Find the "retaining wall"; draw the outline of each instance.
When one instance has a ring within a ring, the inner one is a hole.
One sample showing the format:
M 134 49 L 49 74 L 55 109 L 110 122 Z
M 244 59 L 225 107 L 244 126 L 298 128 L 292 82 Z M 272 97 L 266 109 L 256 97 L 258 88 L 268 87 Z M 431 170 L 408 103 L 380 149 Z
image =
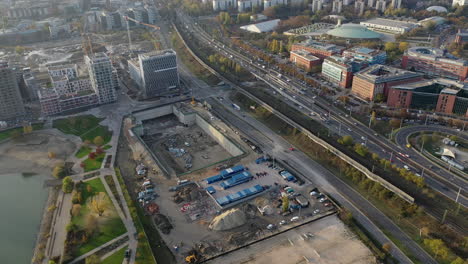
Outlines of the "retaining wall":
M 196 118 L 196 123 L 204 132 L 208 134 L 214 139 L 231 155 L 235 157 L 235 156 L 242 155 L 244 152 L 236 145 L 229 139 L 199 115 L 197 114 L 195 120 Z

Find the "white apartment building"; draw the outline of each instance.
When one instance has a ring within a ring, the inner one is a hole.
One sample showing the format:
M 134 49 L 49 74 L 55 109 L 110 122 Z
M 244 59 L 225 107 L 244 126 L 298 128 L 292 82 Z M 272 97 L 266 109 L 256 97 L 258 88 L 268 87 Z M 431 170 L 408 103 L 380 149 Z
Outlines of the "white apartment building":
M 85 56 L 85 62 L 87 66 L 91 82 L 92 87 L 98 97 L 99 104 L 103 104 L 110 103 L 116 101 L 115 86 L 113 74 L 113 69 L 111 61 L 109 57 L 104 53 L 95 53 L 97 54 Z
M 456 6 L 457 5 L 461 6 L 468 5 L 468 0 L 453 0 L 452 6 Z

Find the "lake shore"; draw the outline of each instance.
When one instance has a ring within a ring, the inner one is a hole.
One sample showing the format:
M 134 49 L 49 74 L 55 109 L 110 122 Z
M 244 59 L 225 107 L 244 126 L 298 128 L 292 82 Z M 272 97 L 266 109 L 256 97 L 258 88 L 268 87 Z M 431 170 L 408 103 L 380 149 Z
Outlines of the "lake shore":
M 69 137 L 54 129 L 34 132 L 14 140 L 7 140 L 0 142 L 0 175 L 7 174 L 21 174 L 25 177 L 36 177 L 36 175 L 47 175 L 43 180 L 53 179 L 51 172 L 56 163 L 65 161 L 74 155 L 80 143 L 76 138 Z M 43 202 L 42 218 L 38 224 L 38 229 L 35 236 L 36 238 L 31 263 L 42 263 L 41 259 L 46 255 L 47 244 L 50 236 L 50 231 L 54 221 L 55 211 L 52 206 L 56 205 L 60 192 L 60 187 L 47 187 L 48 196 L 44 204 Z M 54 153 L 55 158 L 49 158 L 50 151 Z M 44 188 L 44 182 L 41 187 Z

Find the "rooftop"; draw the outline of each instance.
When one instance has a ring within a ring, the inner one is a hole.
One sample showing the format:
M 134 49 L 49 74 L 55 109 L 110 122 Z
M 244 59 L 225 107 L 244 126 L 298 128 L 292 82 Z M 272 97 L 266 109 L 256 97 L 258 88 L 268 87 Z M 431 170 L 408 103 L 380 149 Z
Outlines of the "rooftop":
M 241 26 L 240 28 L 247 31 L 259 33 L 264 32 L 268 32 L 274 30 L 278 25 L 280 21 L 280 19 L 273 19 L 275 20 L 271 20 L 255 24 L 245 25 L 247 26 Z
M 383 36 L 381 34 L 370 30 L 365 27 L 358 24 L 344 24 L 342 25 L 337 27 L 327 32 L 327 34 L 332 36 L 341 38 L 358 39 L 379 39 Z
M 439 6 L 431 6 L 426 9 L 428 11 L 445 12 L 449 12 L 448 11 L 445 7 Z
M 357 73 L 356 76 L 374 83 L 381 83 L 398 80 L 412 78 L 420 77 L 421 74 L 413 72 L 392 67 L 384 65 L 373 65 Z
M 154 57 L 165 56 L 172 55 L 176 55 L 176 53 L 174 50 L 170 49 L 167 49 L 165 50 L 151 51 L 151 52 L 140 54 L 138 55 L 139 59 L 143 60 L 148 59 Z
M 468 61 L 464 60 L 465 59 L 460 59 L 440 49 L 428 47 L 415 47 L 411 48 L 406 51 L 406 55 L 413 57 L 416 57 L 428 60 L 438 61 L 451 63 L 456 64 L 462 66 L 468 66 Z
M 309 39 L 296 45 L 314 48 L 315 49 L 327 51 L 337 51 L 344 48 L 345 47 L 338 46 L 334 44 L 325 43 L 316 41 L 311 39 Z
M 362 60 L 351 58 L 340 56 L 330 56 L 325 59 L 326 62 L 329 63 L 346 68 L 347 68 L 348 71 L 353 71 L 353 72 L 357 71 L 362 68 L 368 66 L 368 62 Z
M 319 60 L 321 60 L 318 57 L 314 56 L 309 52 L 305 50 L 295 50 L 290 52 L 296 55 L 304 58 L 310 61 Z
M 353 53 L 370 56 L 374 56 L 380 54 L 380 53 L 384 53 L 386 51 L 383 51 L 375 49 L 369 49 L 371 48 L 356 46 L 358 47 L 354 47 L 343 52 L 346 53 Z
M 405 21 L 388 19 L 380 18 L 375 18 L 362 22 L 361 23 L 361 24 L 366 23 L 378 25 L 385 26 L 395 27 L 406 28 L 410 29 L 418 26 L 417 23 L 410 21 Z
M 464 88 L 463 84 L 453 80 L 441 78 L 436 78 L 438 79 L 423 80 L 415 82 L 403 84 L 395 86 L 392 87 L 392 88 L 404 90 L 412 90 L 429 86 L 436 85 L 447 87 L 452 87 L 451 90 L 455 90 L 455 91 L 459 92 L 459 90 Z

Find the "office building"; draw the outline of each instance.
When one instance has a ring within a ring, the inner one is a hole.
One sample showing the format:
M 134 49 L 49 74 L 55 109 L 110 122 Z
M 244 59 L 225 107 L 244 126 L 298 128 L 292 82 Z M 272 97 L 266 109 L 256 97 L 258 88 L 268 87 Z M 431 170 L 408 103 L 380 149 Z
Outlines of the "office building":
M 213 0 L 212 2 L 214 11 L 223 11 L 237 7 L 236 6 L 236 0 Z
M 456 5 L 461 6 L 468 5 L 468 0 L 453 0 L 452 5 L 453 6 L 458 6 Z
M 138 61 L 129 61 L 130 76 L 141 88 L 145 98 L 150 98 L 158 96 L 170 96 L 179 93 L 179 77 L 177 67 L 176 52 L 172 50 L 163 50 L 138 55 Z
M 351 87 L 354 73 L 355 73 L 367 67 L 369 65 L 366 61 L 343 57 L 337 56 L 330 56 L 323 61 L 322 68 L 322 76 L 331 82 L 338 84 L 342 88 L 346 88 Z
M 238 0 L 237 3 L 238 11 L 241 12 L 250 12 L 252 9 L 253 8 L 261 5 L 261 1 L 259 0 Z
M 374 8 L 375 6 L 375 0 L 368 0 L 367 3 L 368 3 L 368 7 L 370 8 Z
M 402 4 L 402 0 L 392 0 L 391 4 L 392 8 L 396 9 L 400 9 Z
M 466 87 L 461 83 L 453 80 L 438 78 L 439 79 L 427 80 L 423 80 L 411 83 L 398 85 L 391 87 L 388 94 L 387 105 L 392 107 L 418 109 L 422 109 L 432 111 L 449 114 L 454 114 L 466 116 L 468 117 L 468 87 Z
M 352 83 L 352 94 L 366 101 L 373 101 L 378 94 L 381 94 L 387 97 L 389 88 L 393 86 L 414 82 L 422 80 L 422 76 L 421 74 L 392 67 L 383 65 L 373 65 L 355 74 Z
M 362 60 L 366 61 L 370 64 L 368 65 L 380 64 L 384 64 L 386 63 L 387 55 L 385 51 L 377 50 L 364 47 L 354 47 L 352 48 L 344 51 L 343 54 L 344 57 L 353 58 L 358 60 Z
M 413 29 L 419 27 L 418 23 L 407 21 L 394 20 L 388 19 L 379 18 L 375 18 L 362 22 L 359 23 L 371 30 L 380 31 L 393 34 L 402 34 L 408 32 Z
M 338 14 L 342 12 L 343 4 L 342 0 L 333 0 L 332 5 L 332 11 L 333 13 L 337 13 Z
M 321 60 L 317 57 L 313 56 L 311 53 L 304 50 L 294 50 L 296 51 L 291 51 L 290 56 L 290 61 L 294 63 L 297 66 L 306 70 L 307 71 L 311 70 L 313 67 L 318 66 L 321 64 Z
M 22 99 L 15 72 L 9 67 L 7 62 L 0 61 L 0 121 L 4 121 L 14 119 L 21 116 L 25 115 L 25 110 Z
M 376 10 L 382 12 L 382 13 L 385 12 L 386 6 L 386 0 L 377 0 L 375 7 Z
M 114 84 L 113 69 L 111 61 L 109 57 L 104 53 L 95 53 L 97 54 L 85 56 L 85 62 L 87 66 L 92 87 L 98 98 L 99 104 L 103 104 L 110 103 L 116 101 L 116 93 L 114 88 L 117 84 Z
M 312 12 L 314 12 L 314 13 L 319 11 L 322 10 L 323 6 L 323 1 L 321 0 L 313 0 L 312 3 Z
M 344 47 L 339 46 L 332 44 L 324 43 L 312 40 L 313 39 L 311 39 L 306 40 L 306 41 L 292 45 L 291 50 L 292 51 L 300 50 L 304 50 L 321 59 L 322 60 L 327 57 L 337 54 L 341 54 L 344 49 Z
M 359 16 L 362 16 L 364 13 L 365 6 L 365 2 L 362 0 L 357 0 L 355 3 L 355 12 L 358 13 Z
M 287 1 L 285 0 L 264 0 L 263 3 L 264 9 L 268 9 L 267 8 L 276 6 L 281 5 L 286 5 L 287 3 Z
M 414 47 L 407 50 L 403 56 L 402 61 L 402 68 L 423 73 L 428 76 L 435 76 L 463 81 L 468 77 L 468 61 L 463 59 L 459 59 L 452 55 L 442 50 L 436 48 L 422 47 Z

